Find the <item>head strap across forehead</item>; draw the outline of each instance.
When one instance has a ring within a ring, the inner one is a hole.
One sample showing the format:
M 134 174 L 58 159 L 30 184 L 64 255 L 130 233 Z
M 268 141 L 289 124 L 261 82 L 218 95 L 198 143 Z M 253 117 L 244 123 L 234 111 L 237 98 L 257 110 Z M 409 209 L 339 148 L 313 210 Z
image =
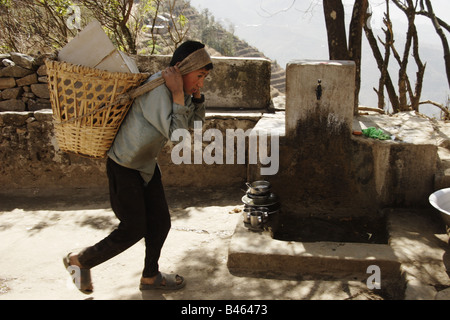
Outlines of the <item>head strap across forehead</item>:
M 180 62 L 179 67 L 181 74 L 185 75 L 189 73 L 203 68 L 212 62 L 210 57 L 206 50 L 203 48 L 194 52 Z M 164 77 L 160 76 L 145 83 L 139 87 L 131 90 L 127 93 L 125 93 L 117 97 L 113 104 L 123 104 L 127 101 L 134 99 L 144 94 L 165 83 Z
M 211 63 L 212 62 L 210 57 L 205 48 L 203 48 L 193 52 L 182 61 L 180 62 L 179 67 L 181 74 L 184 75 L 202 68 Z

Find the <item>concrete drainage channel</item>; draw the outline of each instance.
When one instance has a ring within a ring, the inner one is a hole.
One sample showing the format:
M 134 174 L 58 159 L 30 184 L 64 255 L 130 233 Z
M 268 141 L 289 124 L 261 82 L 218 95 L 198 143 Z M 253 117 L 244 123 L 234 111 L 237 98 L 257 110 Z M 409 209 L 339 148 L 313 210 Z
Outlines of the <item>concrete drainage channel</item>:
M 369 283 L 369 278 L 376 279 L 375 274 L 378 270 L 380 286 L 379 295 L 385 299 L 434 299 L 436 292 L 433 288 L 444 288 L 448 285 L 445 267 L 441 261 L 431 264 L 440 268 L 434 272 L 443 274 L 444 283 L 435 283 L 434 287 L 429 285 L 428 281 L 422 285 L 420 277 L 421 268 L 410 269 L 408 265 L 422 265 L 417 253 L 421 251 L 427 256 L 431 250 L 438 250 L 436 257 L 442 256 L 442 243 L 436 245 L 431 248 L 424 248 L 424 239 L 427 246 L 431 243 L 427 238 L 427 233 L 431 239 L 436 232 L 425 232 L 413 230 L 417 228 L 427 229 L 426 222 L 429 217 L 391 210 L 387 210 L 386 217 L 386 224 L 388 236 L 388 244 L 357 243 L 324 241 L 308 242 L 284 241 L 273 239 L 269 231 L 253 232 L 244 227 L 243 222 L 239 221 L 230 243 L 228 261 L 228 267 L 231 273 L 237 276 L 250 276 L 267 278 L 307 279 L 355 279 Z M 422 236 L 412 240 L 410 236 L 418 233 Z M 414 287 L 408 288 L 409 283 L 414 283 Z

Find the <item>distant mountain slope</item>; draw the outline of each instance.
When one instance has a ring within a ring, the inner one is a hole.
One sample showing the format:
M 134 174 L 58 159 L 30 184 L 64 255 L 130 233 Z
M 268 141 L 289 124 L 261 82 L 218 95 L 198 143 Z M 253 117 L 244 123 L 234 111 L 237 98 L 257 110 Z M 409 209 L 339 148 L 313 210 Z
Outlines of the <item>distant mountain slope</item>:
M 232 43 L 233 49 L 231 54 L 227 56 L 240 57 L 253 57 L 270 59 L 257 49 L 251 46 L 246 42 L 240 39 L 232 33 L 228 31 L 217 22 L 214 26 L 216 32 L 215 34 L 219 39 L 232 38 Z M 285 71 L 276 61 L 272 61 L 272 66 L 271 85 L 275 90 L 272 91 L 272 95 L 276 96 L 280 93 L 285 93 Z M 197 28 L 200 24 L 201 26 L 200 19 L 202 19 L 202 14 L 198 12 L 195 8 L 188 6 L 184 11 L 185 16 L 188 18 L 190 25 L 189 37 L 200 40 L 202 31 Z

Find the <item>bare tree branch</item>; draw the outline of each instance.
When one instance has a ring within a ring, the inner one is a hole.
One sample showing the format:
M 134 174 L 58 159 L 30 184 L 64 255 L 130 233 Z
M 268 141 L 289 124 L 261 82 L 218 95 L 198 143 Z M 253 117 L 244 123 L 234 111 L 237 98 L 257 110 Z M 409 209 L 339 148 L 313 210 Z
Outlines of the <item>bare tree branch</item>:
M 445 114 L 444 118 L 447 120 L 450 119 L 450 112 L 448 108 L 443 105 L 433 101 L 427 100 L 425 101 L 419 102 L 419 105 L 428 104 L 429 104 L 433 105 L 437 107 Z
M 379 49 L 377 41 L 372 30 L 367 25 L 364 25 L 365 33 L 369 43 L 381 74 L 378 91 L 376 90 L 378 97 L 378 105 L 380 109 L 384 108 L 384 102 L 383 85 L 385 86 L 394 112 L 398 112 L 398 97 L 389 73 L 388 68 L 390 53 L 394 40 L 393 41 L 392 25 L 390 19 L 389 1 L 385 3 L 387 7 L 384 20 L 384 24 L 386 25 L 385 34 L 386 40 L 384 44 L 385 50 L 384 58 Z
M 435 29 L 441 40 L 444 52 L 444 58 L 446 69 L 447 78 L 449 86 L 450 88 L 450 51 L 448 42 L 446 37 L 441 27 L 441 24 L 435 14 L 430 0 L 425 0 L 427 7 L 429 15 L 429 17 L 431 20 Z

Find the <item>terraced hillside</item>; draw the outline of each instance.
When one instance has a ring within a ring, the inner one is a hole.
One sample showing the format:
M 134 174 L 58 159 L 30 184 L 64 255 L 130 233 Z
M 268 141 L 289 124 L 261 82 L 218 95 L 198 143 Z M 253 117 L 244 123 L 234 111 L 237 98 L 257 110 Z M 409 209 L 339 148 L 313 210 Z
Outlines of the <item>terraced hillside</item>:
M 220 24 L 216 22 L 214 17 L 207 11 L 200 13 L 187 2 L 183 0 L 177 0 L 173 13 L 177 16 L 182 15 L 186 17 L 188 22 L 187 29 L 187 33 L 184 37 L 184 40 L 189 39 L 197 40 L 206 44 L 212 55 L 217 56 L 246 57 L 253 57 L 270 59 L 257 49 L 246 42 L 240 39 Z M 275 97 L 285 92 L 285 71 L 276 61 L 272 61 L 271 75 L 272 97 Z M 146 34 L 140 41 L 139 47 L 144 48 L 148 46 L 152 39 L 150 34 Z M 168 8 L 163 8 L 160 13 L 161 21 L 170 17 Z M 171 54 L 172 50 L 168 47 L 159 47 L 159 52 L 166 54 Z M 167 32 L 158 33 L 158 37 L 167 38 Z M 165 39 L 167 41 L 157 41 L 159 44 L 172 42 Z M 164 22 L 161 27 L 164 28 Z M 146 22 L 151 24 L 151 21 Z
M 285 71 L 279 64 L 272 60 L 271 75 L 271 86 L 283 94 L 285 91 Z M 236 46 L 235 57 L 257 57 L 266 58 L 263 53 L 262 53 L 252 46 L 236 37 L 234 37 Z
M 205 28 L 205 19 L 212 20 L 207 27 L 214 30 L 215 43 L 220 43 L 222 39 L 231 39 L 231 44 L 227 45 L 231 48 L 226 56 L 241 57 L 257 57 L 270 59 L 257 49 L 253 47 L 246 42 L 240 39 L 231 32 L 227 31 L 224 27 L 219 24 L 214 22 L 214 18 L 208 17 L 204 12 L 200 13 L 194 8 L 187 5 L 183 12 L 190 23 L 190 27 L 189 38 L 198 38 L 198 40 L 202 41 L 211 47 L 211 46 L 206 39 L 202 39 L 203 30 L 199 28 Z M 273 97 L 285 92 L 285 71 L 276 61 L 272 61 L 272 65 L 271 86 L 273 87 L 272 94 Z M 220 50 L 215 49 L 220 55 Z

